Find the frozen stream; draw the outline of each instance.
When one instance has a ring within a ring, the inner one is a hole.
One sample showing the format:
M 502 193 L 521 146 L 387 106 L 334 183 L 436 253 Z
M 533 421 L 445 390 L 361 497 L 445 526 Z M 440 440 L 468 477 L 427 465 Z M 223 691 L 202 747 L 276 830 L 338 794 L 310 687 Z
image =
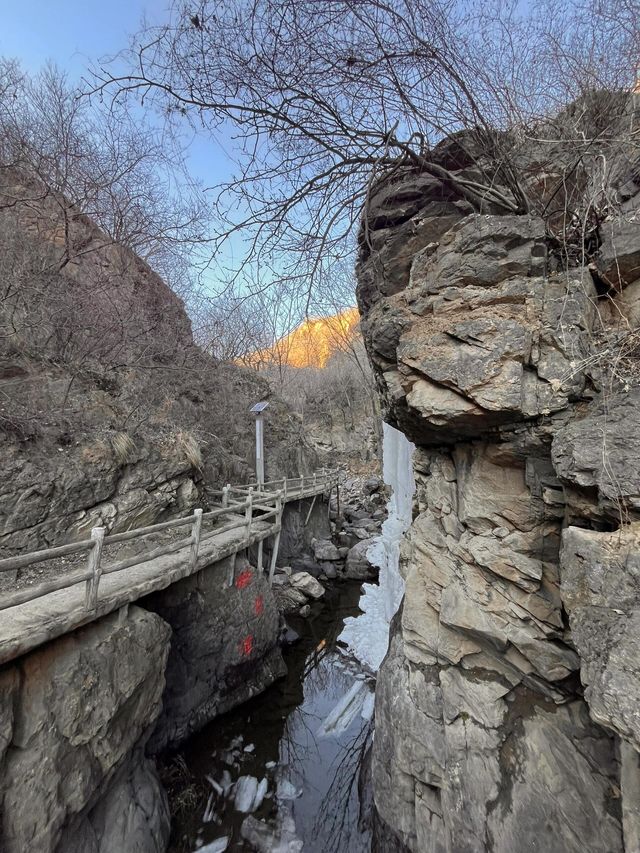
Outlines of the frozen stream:
M 336 640 L 347 617 L 358 613 L 359 583 L 342 583 L 328 589 L 323 602 L 316 604 L 310 618 L 289 620 L 302 639 L 284 651 L 289 675 L 260 696 L 216 720 L 190 740 L 168 767 L 174 779 L 171 785 L 174 826 L 170 851 L 181 853 L 200 849 L 209 853 L 259 849 L 273 853 L 327 853 L 363 853 L 370 849 L 370 804 L 366 795 L 361 796 L 362 783 L 360 769 L 369 744 L 373 706 L 373 683 L 337 649 Z

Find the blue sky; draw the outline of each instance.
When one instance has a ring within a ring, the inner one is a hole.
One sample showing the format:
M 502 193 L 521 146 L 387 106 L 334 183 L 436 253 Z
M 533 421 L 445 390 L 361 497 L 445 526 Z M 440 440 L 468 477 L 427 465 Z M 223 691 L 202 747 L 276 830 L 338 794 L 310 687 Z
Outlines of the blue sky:
M 0 55 L 18 59 L 27 72 L 35 72 L 48 60 L 52 60 L 67 72 L 72 83 L 80 80 L 91 63 L 116 53 L 127 45 L 129 37 L 139 29 L 143 16 L 152 24 L 166 20 L 168 3 L 160 0 L 63 0 L 0 0 Z M 231 150 L 232 142 L 223 142 L 224 148 L 208 140 L 195 138 L 189 150 L 190 169 L 209 186 L 229 175 L 231 167 L 224 150 Z
M 140 2 L 136 0 L 23 0 L 0 0 L 2 26 L 0 30 L 0 53 L 20 59 L 28 70 L 37 70 L 46 59 L 52 59 L 75 76 L 81 74 L 90 61 L 107 54 L 114 53 L 126 45 L 128 36 L 137 29 L 144 13 L 151 22 L 160 22 L 165 16 L 166 4 L 162 2 Z

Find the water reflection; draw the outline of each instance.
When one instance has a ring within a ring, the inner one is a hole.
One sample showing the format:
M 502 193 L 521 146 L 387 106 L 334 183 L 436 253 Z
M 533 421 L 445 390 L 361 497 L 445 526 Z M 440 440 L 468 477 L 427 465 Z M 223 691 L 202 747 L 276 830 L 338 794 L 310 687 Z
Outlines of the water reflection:
M 182 754 L 188 768 L 209 801 L 209 822 L 203 822 L 203 797 L 190 809 L 184 810 L 174 828 L 171 850 L 177 853 L 192 851 L 223 836 L 229 836 L 228 850 L 254 850 L 242 836 L 241 828 L 246 815 L 235 810 L 233 792 L 227 798 L 213 789 L 206 776 L 222 787 L 225 769 L 235 783 L 241 775 L 267 779 L 268 794 L 252 816 L 269 824 L 272 839 L 256 845 L 268 850 L 274 849 L 273 827 L 282 828 L 288 814 L 293 819 L 296 834 L 281 849 L 296 850 L 295 838 L 302 842 L 305 853 L 363 853 L 370 849 L 370 821 L 359 783 L 362 764 L 370 739 L 371 687 L 360 670 L 335 649 L 344 618 L 357 612 L 358 584 L 342 584 L 327 591 L 324 603 L 316 605 L 308 620 L 292 620 L 292 626 L 302 638 L 285 652 L 289 675 L 259 697 L 217 720 L 189 741 Z M 293 798 L 279 800 L 277 790 Z M 256 826 L 255 820 L 245 823 L 245 837 L 249 826 Z M 332 713 L 342 700 L 342 713 Z

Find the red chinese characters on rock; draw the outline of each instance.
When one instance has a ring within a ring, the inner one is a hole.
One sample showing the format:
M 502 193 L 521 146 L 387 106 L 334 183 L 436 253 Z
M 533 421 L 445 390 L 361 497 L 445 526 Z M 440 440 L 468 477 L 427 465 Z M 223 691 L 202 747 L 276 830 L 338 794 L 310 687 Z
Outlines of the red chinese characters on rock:
M 256 616 L 260 616 L 264 611 L 264 602 L 263 597 L 260 595 L 256 597 L 254 604 L 254 612 Z
M 253 651 L 254 641 L 253 635 L 248 635 L 240 642 L 240 649 L 241 655 L 246 657 L 251 655 L 252 651 Z

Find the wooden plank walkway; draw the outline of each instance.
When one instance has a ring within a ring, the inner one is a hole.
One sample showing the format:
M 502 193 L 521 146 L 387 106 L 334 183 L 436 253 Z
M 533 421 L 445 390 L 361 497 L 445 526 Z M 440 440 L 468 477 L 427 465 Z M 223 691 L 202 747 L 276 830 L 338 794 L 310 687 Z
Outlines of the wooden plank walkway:
M 177 552 L 139 563 L 125 571 L 106 575 L 101 578 L 96 609 L 87 611 L 84 584 L 77 584 L 8 609 L 0 614 L 0 665 L 38 646 L 118 609 L 152 592 L 163 589 L 183 578 L 273 535 L 273 524 L 256 522 L 249 537 L 242 528 L 212 535 L 202 540 L 196 568 L 192 567 L 189 558 L 190 546 L 186 546 Z
M 108 565 L 103 573 L 98 573 L 97 583 L 89 601 L 88 579 L 35 597 L 0 611 L 0 665 L 18 657 L 38 646 L 116 610 L 243 550 L 257 544 L 261 563 L 262 543 L 269 537 L 275 537 L 273 549 L 277 552 L 281 522 L 283 492 L 256 491 L 244 502 L 248 509 L 244 515 L 236 515 L 237 502 L 220 516 L 225 523 L 220 530 L 200 534 L 200 525 L 195 550 L 193 537 L 173 545 L 171 553 L 161 553 L 150 559 L 140 557 L 119 571 L 110 571 Z M 337 473 L 300 484 L 299 479 L 285 486 L 287 502 L 312 497 L 327 491 L 337 482 Z M 268 521 L 250 512 L 254 506 L 265 511 L 274 497 L 279 513 L 272 510 L 266 514 Z M 140 537 L 165 527 L 165 523 L 146 528 Z M 251 487 L 236 487 L 230 490 L 234 494 L 244 494 Z M 12 559 L 27 566 L 29 554 Z M 134 529 L 127 538 L 132 541 L 136 538 Z M 0 593 L 0 599 L 12 593 Z M 276 566 L 274 554 L 271 569 Z M 187 516 L 189 521 L 200 516 Z M 110 538 L 114 541 L 124 533 Z M 226 500 L 232 502 L 227 491 Z M 0 562 L 10 564 L 11 559 Z

